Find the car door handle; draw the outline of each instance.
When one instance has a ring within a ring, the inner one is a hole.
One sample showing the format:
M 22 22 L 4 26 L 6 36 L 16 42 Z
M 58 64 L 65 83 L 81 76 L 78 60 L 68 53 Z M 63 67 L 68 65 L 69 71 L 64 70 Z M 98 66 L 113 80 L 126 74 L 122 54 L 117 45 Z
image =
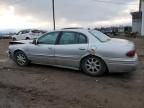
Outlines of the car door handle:
M 84 48 L 79 48 L 79 50 L 87 50 Z

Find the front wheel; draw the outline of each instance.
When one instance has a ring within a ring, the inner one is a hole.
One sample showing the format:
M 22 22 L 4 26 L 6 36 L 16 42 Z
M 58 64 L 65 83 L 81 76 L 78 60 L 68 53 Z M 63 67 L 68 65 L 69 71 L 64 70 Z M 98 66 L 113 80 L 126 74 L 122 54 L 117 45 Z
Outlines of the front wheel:
M 25 40 L 30 40 L 29 36 L 28 38 L 27 36 Z
M 87 74 L 91 75 L 92 76 L 98 76 L 103 75 L 106 71 L 106 66 L 104 62 L 104 61 L 97 57 L 93 56 L 88 56 L 90 57 L 86 57 L 82 62 L 81 67 L 83 71 Z
M 27 66 L 29 63 L 29 59 L 28 61 L 26 54 L 25 56 L 24 52 L 20 51 L 18 51 L 14 54 L 15 60 L 15 62 L 20 66 Z
M 12 38 L 13 42 L 14 41 L 18 40 L 16 38 Z

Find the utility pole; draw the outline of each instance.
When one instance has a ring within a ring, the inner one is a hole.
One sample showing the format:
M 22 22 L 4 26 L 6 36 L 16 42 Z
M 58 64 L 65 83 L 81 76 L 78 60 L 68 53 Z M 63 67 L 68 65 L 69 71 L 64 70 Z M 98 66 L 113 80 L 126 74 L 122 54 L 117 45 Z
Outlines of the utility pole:
M 52 0 L 52 4 L 53 16 L 53 29 L 55 30 L 56 29 L 55 20 L 55 2 L 56 1 Z
M 139 11 L 141 11 L 141 10 L 142 6 L 141 8 L 142 2 L 142 0 L 139 0 Z

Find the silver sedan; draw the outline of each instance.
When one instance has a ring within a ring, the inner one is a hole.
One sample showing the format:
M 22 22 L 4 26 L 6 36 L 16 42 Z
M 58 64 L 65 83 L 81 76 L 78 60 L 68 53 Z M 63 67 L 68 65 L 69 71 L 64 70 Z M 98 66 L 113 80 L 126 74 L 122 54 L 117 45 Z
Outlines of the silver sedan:
M 136 70 L 138 59 L 135 47 L 135 45 L 131 42 L 127 40 L 112 38 L 111 38 L 100 32 L 95 30 L 77 29 L 65 29 L 63 30 L 55 31 L 45 34 L 39 38 L 35 40 L 30 40 L 14 41 L 10 42 L 9 49 L 9 56 L 20 66 L 25 66 L 31 63 L 50 65 L 64 68 L 68 68 L 77 70 L 81 70 L 86 73 L 93 76 L 103 75 L 106 71 L 111 72 L 131 72 Z

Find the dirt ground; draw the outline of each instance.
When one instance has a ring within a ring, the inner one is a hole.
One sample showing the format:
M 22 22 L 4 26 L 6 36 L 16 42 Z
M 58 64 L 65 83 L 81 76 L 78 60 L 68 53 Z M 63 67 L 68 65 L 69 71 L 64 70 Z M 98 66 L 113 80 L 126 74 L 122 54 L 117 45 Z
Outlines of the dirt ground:
M 144 108 L 144 61 L 143 57 L 144 47 L 144 40 L 138 39 L 129 39 L 135 42 L 137 46 L 137 50 L 140 58 L 140 62 L 138 68 L 136 72 L 126 73 L 119 73 L 107 74 L 101 77 L 91 77 L 84 74 L 82 72 L 65 69 L 58 68 L 38 65 L 31 65 L 27 67 L 19 67 L 12 61 L 7 58 L 6 52 L 8 45 L 8 40 L 0 40 L 0 108 Z

